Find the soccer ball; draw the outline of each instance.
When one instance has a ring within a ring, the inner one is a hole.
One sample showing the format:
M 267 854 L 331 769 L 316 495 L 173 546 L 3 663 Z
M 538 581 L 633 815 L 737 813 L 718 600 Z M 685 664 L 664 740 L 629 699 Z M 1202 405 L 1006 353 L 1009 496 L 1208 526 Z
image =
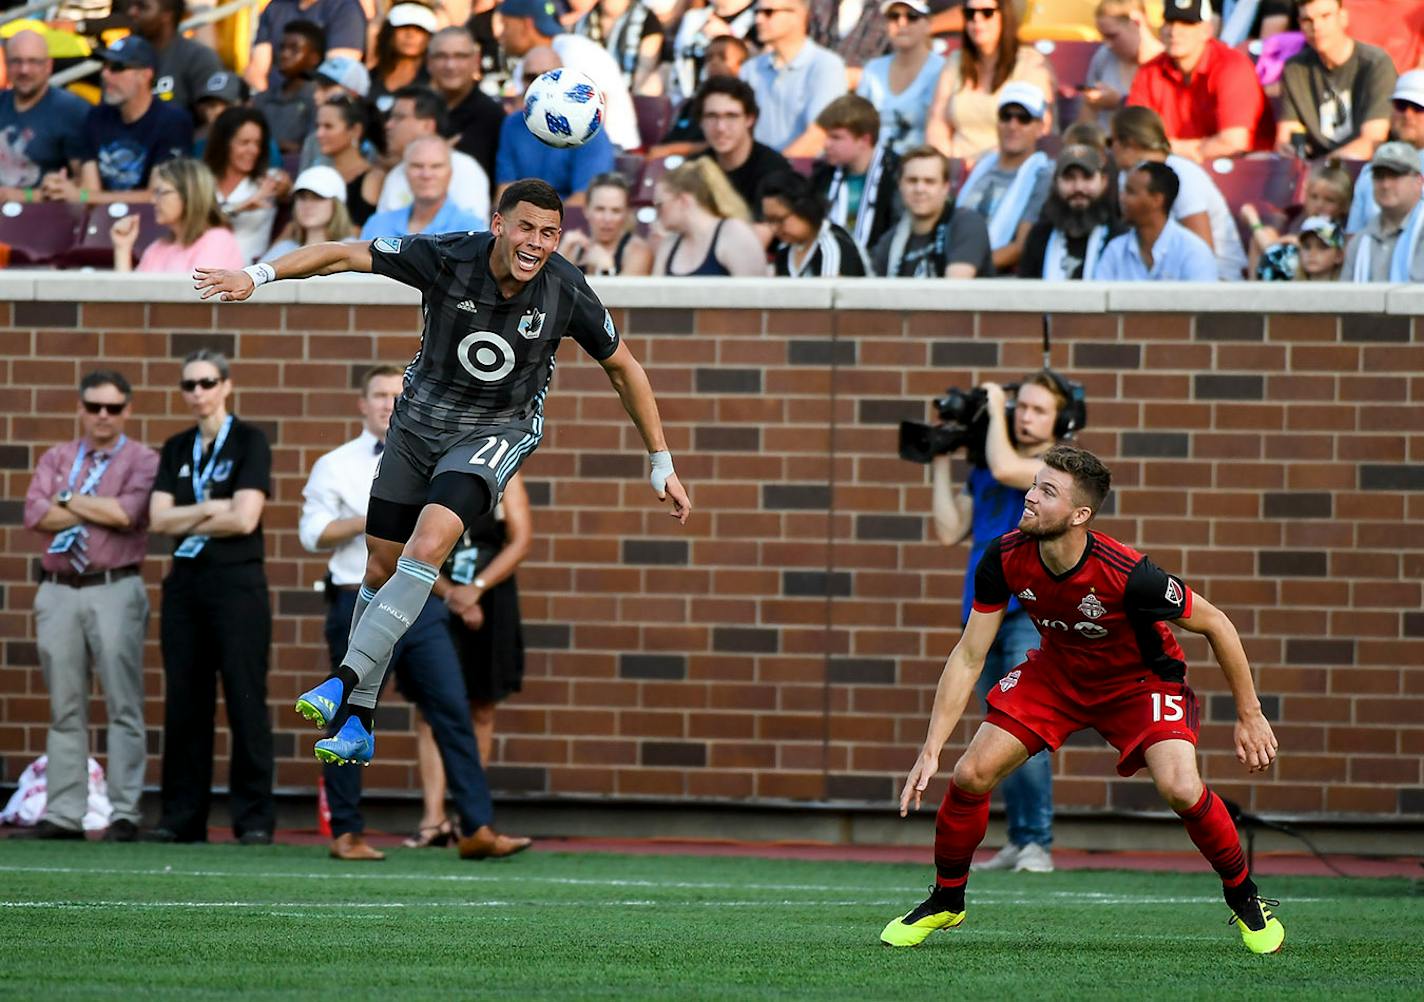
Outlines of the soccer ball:
M 528 131 L 545 144 L 557 148 L 579 147 L 591 139 L 601 130 L 605 111 L 605 98 L 592 79 L 578 70 L 563 67 L 544 72 L 526 90 L 523 113 Z

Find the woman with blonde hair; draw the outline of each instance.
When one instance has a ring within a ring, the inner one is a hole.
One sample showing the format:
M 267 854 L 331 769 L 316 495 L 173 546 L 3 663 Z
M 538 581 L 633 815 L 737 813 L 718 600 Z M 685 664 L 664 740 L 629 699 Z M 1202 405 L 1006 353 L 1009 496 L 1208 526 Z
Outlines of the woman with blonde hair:
M 1263 222 L 1257 207 L 1249 202 L 1242 206 L 1238 215 L 1250 229 L 1248 278 L 1269 281 L 1293 280 L 1301 277 L 1301 238 L 1307 222 L 1322 220 L 1335 224 L 1337 233 L 1342 231 L 1353 197 L 1353 179 L 1337 159 L 1314 166 L 1307 180 L 1301 209 L 1289 226 L 1278 227 Z
M 633 218 L 630 207 L 630 187 L 623 175 L 613 172 L 595 176 L 586 190 L 585 214 L 588 224 L 588 233 L 578 230 L 564 233 L 559 252 L 587 275 L 623 275 L 640 276 L 651 274 L 653 255 L 650 245 L 633 231 Z
M 1043 90 L 1049 111 L 1045 124 L 1051 128 L 1056 89 L 1051 68 L 1043 56 L 1030 46 L 1020 46 L 1018 35 L 1020 17 L 1017 0 L 965 0 L 961 49 L 949 54 L 933 95 L 925 125 L 925 141 L 951 158 L 971 161 L 997 146 L 997 93 L 1005 83 L 1015 80 L 1031 83 Z
M 1084 101 L 1078 114 L 1081 121 L 1096 121 L 1105 129 L 1109 127 L 1112 113 L 1123 106 L 1139 67 L 1159 55 L 1165 49 L 1150 25 L 1143 0 L 1100 0 L 1096 10 L 1096 26 L 1104 41 L 1094 53 L 1085 74 L 1085 82 L 1078 92 Z
M 333 166 L 317 165 L 308 168 L 297 177 L 292 218 L 262 259 L 267 262 L 300 247 L 328 241 L 344 241 L 356 236 L 356 229 L 346 207 L 347 186 L 341 175 Z
M 150 187 L 156 223 L 169 230 L 170 235 L 155 240 L 145 250 L 135 270 L 133 252 L 139 233 L 139 218 L 134 214 L 115 221 L 110 230 L 114 251 L 114 269 L 118 272 L 192 273 L 198 262 L 211 267 L 240 268 L 248 263 L 217 200 L 213 174 L 203 162 L 192 159 L 175 159 L 155 167 Z
M 654 273 L 672 277 L 763 276 L 768 274 L 766 256 L 762 242 L 747 221 L 750 215 L 746 205 L 719 167 L 710 158 L 702 157 L 690 161 L 668 172 L 657 182 L 654 200 L 661 228 L 674 237 L 660 243 Z

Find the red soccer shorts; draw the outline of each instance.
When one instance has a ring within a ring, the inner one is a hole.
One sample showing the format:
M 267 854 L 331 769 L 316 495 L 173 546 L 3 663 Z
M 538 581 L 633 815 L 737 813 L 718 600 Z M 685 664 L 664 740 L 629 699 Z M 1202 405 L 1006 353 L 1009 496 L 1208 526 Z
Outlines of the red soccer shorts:
M 1128 777 L 1145 767 L 1144 751 L 1156 742 L 1178 738 L 1196 745 L 1200 725 L 1198 699 L 1189 686 L 1149 676 L 1102 689 L 1089 704 L 1067 694 L 1054 681 L 1056 673 L 1041 657 L 1021 665 L 1003 678 L 989 693 L 990 708 L 985 720 L 1013 735 L 1026 746 L 1030 755 L 1046 747 L 1056 751 L 1073 732 L 1092 727 L 1119 752 L 1117 774 Z

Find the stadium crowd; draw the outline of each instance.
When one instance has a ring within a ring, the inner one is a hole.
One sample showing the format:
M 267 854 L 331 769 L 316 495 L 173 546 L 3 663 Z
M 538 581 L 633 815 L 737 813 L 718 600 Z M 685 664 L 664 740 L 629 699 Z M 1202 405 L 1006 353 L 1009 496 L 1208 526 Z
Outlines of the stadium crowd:
M 310 242 L 483 228 L 499 191 L 522 176 L 546 178 L 569 204 L 565 249 L 591 274 L 1086 278 L 1104 280 L 1281 280 L 1404 281 L 1424 279 L 1424 69 L 1399 68 L 1386 50 L 1353 37 L 1348 0 L 1240 0 L 1217 12 L 1209 0 L 1099 0 L 1090 30 L 1102 41 L 1044 41 L 1017 0 L 439 0 L 271 0 L 238 67 L 183 30 L 186 0 L 130 0 L 81 23 L 13 20 L 3 27 L 7 89 L 0 93 L 0 236 L 13 263 L 76 264 L 64 250 L 28 255 L 21 222 L 37 203 L 64 203 L 102 222 L 114 269 L 171 273 L 264 260 Z M 520 111 L 525 83 L 559 65 L 586 72 L 606 95 L 605 128 L 583 147 L 552 149 L 530 135 Z M 97 104 L 50 84 L 56 35 L 92 35 L 99 62 Z

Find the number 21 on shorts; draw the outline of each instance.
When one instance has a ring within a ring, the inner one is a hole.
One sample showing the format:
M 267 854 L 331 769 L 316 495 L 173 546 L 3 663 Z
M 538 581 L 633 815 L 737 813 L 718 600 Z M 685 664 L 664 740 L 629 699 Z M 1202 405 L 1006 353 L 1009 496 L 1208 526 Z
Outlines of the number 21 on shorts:
M 496 436 L 490 436 L 469 460 L 469 465 L 486 465 L 491 468 L 495 468 L 503 457 L 509 446 L 508 441 L 503 440 Z M 486 461 L 485 456 L 497 442 L 498 447 L 493 456 Z
M 1184 719 L 1184 694 L 1166 694 L 1159 692 L 1152 692 L 1153 722 L 1165 721 L 1169 722 L 1180 721 Z

